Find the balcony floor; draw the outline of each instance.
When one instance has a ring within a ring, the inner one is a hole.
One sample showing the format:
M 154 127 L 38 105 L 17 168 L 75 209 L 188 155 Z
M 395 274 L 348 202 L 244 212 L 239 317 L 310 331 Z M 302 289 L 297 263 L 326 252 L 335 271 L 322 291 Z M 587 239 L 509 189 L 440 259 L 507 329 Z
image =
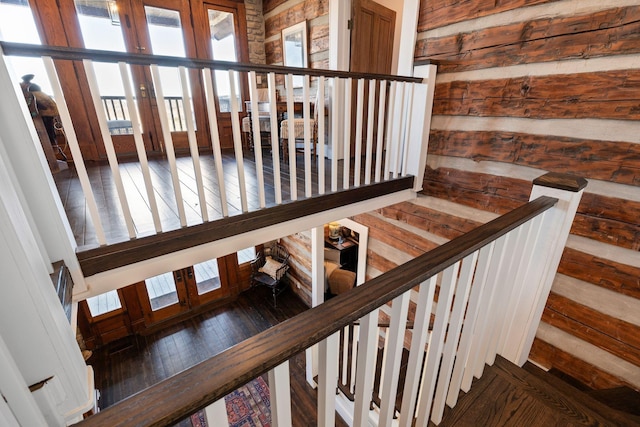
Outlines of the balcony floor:
M 129 240 L 127 230 L 110 167 L 106 164 L 87 164 L 87 170 L 108 244 Z M 95 247 L 98 243 L 94 227 L 76 170 L 72 167 L 53 175 L 75 239 L 79 247 Z M 120 170 L 137 237 L 155 234 L 155 230 L 139 162 L 121 162 Z M 163 231 L 178 229 L 180 224 L 168 162 L 165 158 L 149 159 L 149 165 L 154 186 L 156 200 Z M 185 210 L 187 225 L 202 224 L 202 219 L 192 159 L 188 156 L 176 158 Z M 219 219 L 223 217 L 214 159 L 211 154 L 202 154 L 200 158 L 209 220 Z M 237 215 L 242 213 L 236 161 L 232 151 L 225 151 L 222 156 L 229 216 Z M 245 155 L 244 164 L 248 212 L 259 209 L 259 201 L 255 158 L 252 152 Z M 263 150 L 263 154 L 266 207 L 275 206 L 274 174 L 270 150 Z M 298 200 L 305 198 L 304 159 L 301 153 L 297 157 L 296 183 Z M 291 189 L 288 163 L 281 162 L 282 201 L 291 200 Z M 325 158 L 325 193 L 330 191 L 331 177 L 330 173 L 331 161 Z M 312 170 L 312 195 L 318 195 L 317 168 L 315 164 Z M 338 184 L 342 188 L 343 162 L 339 161 Z M 353 173 L 349 180 L 353 184 Z

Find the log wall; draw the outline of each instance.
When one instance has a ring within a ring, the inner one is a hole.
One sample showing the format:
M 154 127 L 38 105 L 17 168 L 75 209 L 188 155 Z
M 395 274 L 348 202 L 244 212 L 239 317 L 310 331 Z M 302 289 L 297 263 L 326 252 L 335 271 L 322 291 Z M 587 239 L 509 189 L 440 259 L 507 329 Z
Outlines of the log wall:
M 532 179 L 548 171 L 572 173 L 589 179 L 531 354 L 532 359 L 548 368 L 554 367 L 599 390 L 625 384 L 640 390 L 640 244 L 640 83 L 640 8 L 635 1 L 606 2 L 586 0 L 537 1 L 507 0 L 494 7 L 482 1 L 458 2 L 434 0 L 421 2 L 415 58 L 439 61 L 428 165 L 424 185 L 424 195 L 443 201 L 444 205 L 402 204 L 365 217 L 369 221 L 401 222 L 447 239 L 488 218 L 479 213 L 501 214 L 528 199 Z M 371 268 L 386 270 L 386 263 L 371 256 Z M 403 252 L 413 253 L 416 249 L 408 246 Z
M 309 68 L 315 68 L 328 69 L 329 29 L 329 0 L 264 0 L 263 5 L 265 25 L 265 48 L 267 64 L 283 65 L 281 33 L 283 29 L 307 20 L 308 56 Z

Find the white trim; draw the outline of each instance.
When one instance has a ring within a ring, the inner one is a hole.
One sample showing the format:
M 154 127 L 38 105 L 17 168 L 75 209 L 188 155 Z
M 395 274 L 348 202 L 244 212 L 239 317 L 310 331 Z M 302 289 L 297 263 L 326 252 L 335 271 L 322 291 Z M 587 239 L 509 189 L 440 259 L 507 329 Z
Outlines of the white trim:
M 531 76 L 546 76 L 626 70 L 635 70 L 640 68 L 640 55 L 635 54 L 631 55 L 618 55 L 585 59 L 573 59 L 549 62 L 523 64 L 501 67 L 495 67 L 476 70 L 441 74 L 437 79 L 437 83 L 445 83 L 455 81 L 470 81 L 504 79 Z
M 552 288 L 552 292 L 570 299 L 575 302 L 583 305 L 607 315 L 635 325 L 640 326 L 640 300 L 600 286 L 568 276 L 557 273 Z
M 482 29 L 530 21 L 538 19 L 545 19 L 579 15 L 591 13 L 609 9 L 613 7 L 610 2 L 599 0 L 566 0 L 527 7 L 520 7 L 520 8 L 457 23 L 420 33 L 417 39 L 435 38 L 448 36 L 463 33 L 468 33 Z M 627 6 L 638 6 L 637 0 L 615 0 L 615 7 L 619 8 Z
M 561 330 L 545 323 L 540 323 L 536 337 L 567 353 L 592 365 L 600 367 L 604 371 L 618 378 L 624 378 L 626 382 L 636 387 L 640 387 L 640 369 L 636 366 L 600 348 L 580 339 Z
M 257 230 L 234 236 L 137 263 L 103 272 L 86 278 L 90 291 L 75 295 L 75 299 L 85 299 L 108 291 L 126 286 L 166 272 L 179 269 L 196 263 L 223 256 L 254 245 L 273 240 L 323 224 L 362 213 L 372 211 L 386 206 L 415 198 L 415 193 L 410 190 L 404 190 L 399 192 L 318 213 Z
M 579 139 L 640 143 L 640 126 L 639 121 L 599 119 L 539 119 L 500 117 L 445 116 L 441 115 L 433 115 L 431 130 L 482 131 L 497 131 L 527 133 L 536 135 L 555 136 L 560 136 Z

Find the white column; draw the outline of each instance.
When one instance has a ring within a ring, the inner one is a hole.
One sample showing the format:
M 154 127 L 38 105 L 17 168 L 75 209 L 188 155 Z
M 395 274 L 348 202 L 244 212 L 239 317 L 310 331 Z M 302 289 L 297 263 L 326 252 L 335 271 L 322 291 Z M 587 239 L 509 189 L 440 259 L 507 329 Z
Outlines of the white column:
M 13 168 L 15 180 L 11 184 L 16 188 L 16 192 L 24 207 L 24 213 L 35 237 L 41 257 L 49 264 L 54 261 L 64 260 L 73 278 L 76 292 L 87 289 L 75 252 L 77 246 L 42 149 L 41 145 L 18 83 L 12 80 L 5 59 L 0 49 L 0 91 L 3 95 L 0 99 L 0 140 L 4 148 L 3 157 Z M 53 272 L 52 267 L 48 264 L 49 273 Z M 9 185 L 7 181 L 3 181 L 5 185 Z

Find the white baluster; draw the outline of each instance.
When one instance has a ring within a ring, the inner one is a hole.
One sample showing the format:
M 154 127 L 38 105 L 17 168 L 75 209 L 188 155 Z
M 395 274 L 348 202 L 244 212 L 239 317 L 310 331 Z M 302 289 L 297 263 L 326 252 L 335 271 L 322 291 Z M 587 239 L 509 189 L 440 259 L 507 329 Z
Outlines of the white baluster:
M 141 125 L 136 104 L 134 98 L 128 70 L 126 63 L 120 61 L 119 65 L 124 87 L 127 104 L 132 124 L 135 144 L 142 172 L 149 204 L 156 232 L 158 233 L 162 231 L 158 208 L 150 172 L 145 148 L 141 132 Z
M 354 415 L 353 427 L 362 427 L 369 426 L 368 417 L 370 403 L 373 390 L 373 386 L 377 348 L 377 331 L 378 315 L 379 309 L 375 309 L 360 320 L 360 333 L 358 339 L 358 352 L 356 365 Z
M 401 168 L 402 172 L 402 176 L 406 176 L 409 161 L 410 133 L 412 126 L 412 122 L 414 114 L 413 103 L 414 96 L 416 84 L 412 82 L 408 87 L 409 96 L 406 105 L 407 111 L 405 115 L 405 123 L 403 127 L 404 136 L 403 139 L 403 149 L 402 166 Z
M 318 427 L 335 425 L 336 396 L 336 392 L 338 373 L 338 352 L 339 332 L 337 332 L 319 343 L 318 380 L 318 409 L 317 411 L 318 417 L 317 423 Z
M 338 99 L 339 87 L 343 82 L 337 77 L 333 81 L 333 87 L 331 105 L 331 133 L 332 131 L 331 140 L 331 151 L 332 155 L 331 164 L 331 191 L 336 193 L 338 186 L 338 133 L 339 135 L 338 121 L 340 104 Z
M 297 192 L 297 165 L 295 140 L 294 113 L 293 75 L 289 73 L 286 77 L 286 90 L 287 108 L 288 140 L 290 183 L 290 188 L 291 200 L 295 201 L 298 197 Z
M 374 179 L 376 183 L 380 182 L 381 178 L 383 158 L 383 139 L 385 126 L 384 117 L 385 119 L 386 97 L 386 89 L 387 83 L 385 80 L 380 81 L 380 88 L 377 120 L 378 120 L 375 167 L 375 175 Z
M 478 260 L 464 323 L 462 329 L 460 340 L 446 402 L 449 407 L 455 406 L 463 380 L 463 376 L 466 371 L 470 352 L 473 341 L 474 332 L 480 328 L 476 328 L 478 316 L 480 312 L 483 308 L 481 303 L 484 299 L 483 297 L 488 277 L 489 267 L 493 254 L 495 243 L 494 241 L 480 249 Z
M 463 259 L 455 297 L 451 318 L 447 332 L 445 347 L 443 351 L 442 362 L 438 378 L 431 419 L 435 424 L 439 424 L 442 419 L 444 412 L 446 395 L 449 387 L 454 361 L 456 357 L 462 325 L 470 292 L 473 276 L 477 263 L 479 252 L 477 251 Z
M 275 74 L 272 72 L 268 74 L 269 103 L 270 109 L 270 120 L 272 155 L 274 183 L 275 200 L 276 204 L 282 204 L 282 189 L 280 165 L 280 146 L 278 137 L 277 100 Z
M 229 70 L 230 100 L 231 117 L 234 149 L 236 161 L 238 177 L 242 211 L 247 213 L 248 209 L 247 196 L 244 166 L 243 150 L 241 138 L 239 118 L 239 109 L 235 84 L 235 70 Z
M 42 57 L 47 74 L 52 85 L 53 95 L 57 101 L 60 118 L 65 132 L 74 163 L 87 203 L 89 213 L 95 229 L 98 242 L 101 246 L 106 244 L 106 238 L 93 192 L 74 128 L 64 95 L 51 57 Z
M 191 101 L 189 94 L 189 86 L 187 76 L 186 68 L 182 66 L 179 69 L 182 93 L 182 99 L 184 108 L 188 140 L 193 165 L 201 212 L 203 222 L 208 222 L 208 217 L 207 204 L 205 194 L 202 173 L 198 148 L 195 131 L 194 116 Z
M 343 188 L 348 190 L 350 182 L 350 160 L 351 138 L 351 104 L 352 96 L 351 92 L 352 88 L 352 79 L 348 77 L 345 81 L 344 113 L 345 111 L 344 124 L 344 137 L 343 142 L 344 146 L 343 167 Z
M 311 158 L 311 129 L 310 98 L 310 75 L 304 75 L 303 84 L 303 108 L 304 130 L 304 157 L 305 179 L 305 195 L 307 198 L 312 196 L 312 181 Z
M 423 373 L 420 404 L 418 408 L 416 420 L 416 426 L 426 427 L 428 423 L 430 410 L 432 405 L 436 379 L 441 360 L 443 344 L 451 312 L 451 304 L 455 290 L 455 286 L 459 270 L 460 262 L 458 262 L 444 270 L 441 283 L 433 328 L 427 349 L 427 353 L 425 365 Z
M 105 148 L 105 150 L 116 188 L 116 190 L 123 214 L 129 237 L 133 239 L 136 235 L 133 221 L 122 179 L 118 162 L 113 143 L 107 123 L 107 119 L 103 103 L 101 101 L 94 68 L 91 60 L 84 60 L 83 62 L 92 99 L 95 110 L 98 117 L 98 121 Z
M 364 79 L 359 79 L 357 89 L 356 119 L 355 149 L 354 168 L 354 186 L 359 188 L 361 179 L 361 168 L 362 146 L 363 120 L 364 96 Z
M 203 71 L 203 79 L 205 87 L 206 101 L 207 109 L 213 153 L 215 163 L 217 180 L 219 189 L 221 207 L 224 218 L 229 216 L 226 194 L 226 188 L 224 178 L 224 172 L 222 162 L 221 146 L 220 142 L 214 93 L 212 81 L 212 74 L 210 69 L 206 68 Z
M 482 293 L 482 297 L 479 303 L 479 313 L 478 313 L 468 358 L 467 366 L 463 375 L 461 390 L 467 392 L 470 388 L 472 380 L 474 375 L 479 378 L 483 371 L 488 345 L 487 339 L 490 331 L 487 331 L 487 327 L 490 307 L 494 297 L 495 286 L 493 286 L 493 281 L 504 260 L 505 250 L 507 235 L 504 235 L 496 240 L 494 246 L 493 253 L 488 266 L 487 281 L 485 288 Z
M 381 398 L 380 410 L 379 425 L 386 426 L 391 425 L 395 411 L 395 406 L 398 384 L 398 380 L 402 358 L 402 353 L 411 291 L 408 291 L 393 300 L 392 307 L 391 322 L 387 332 L 388 340 L 385 340 L 385 348 L 386 356 L 384 362 L 383 380 L 380 387 L 380 400 Z
M 270 399 L 271 405 L 272 425 L 275 427 L 287 427 L 292 425 L 291 408 L 291 401 L 289 371 L 289 362 L 285 361 L 270 371 L 268 375 L 269 379 Z
M 390 85 L 389 98 L 389 107 L 387 119 L 386 141 L 385 148 L 384 174 L 383 178 L 385 181 L 389 179 L 391 168 L 392 157 L 391 156 L 393 144 L 393 133 L 395 128 L 394 124 L 396 108 L 396 92 L 398 84 L 396 81 L 392 81 Z
M 166 153 L 171 175 L 172 181 L 181 227 L 185 227 L 187 223 L 181 188 L 176 161 L 175 150 L 170 129 L 168 114 L 166 107 L 158 66 L 154 64 L 155 65 L 151 65 L 151 70 L 155 91 L 157 103 L 158 113 L 160 120 Z
M 322 75 L 318 79 L 318 91 L 316 107 L 317 125 L 317 131 L 316 152 L 317 158 L 318 184 L 319 194 L 325 194 L 325 162 L 324 164 L 325 155 L 325 79 Z
M 248 80 L 250 92 L 251 112 L 252 110 L 251 120 L 256 168 L 256 174 L 259 198 L 259 207 L 263 209 L 266 205 L 265 197 L 264 178 L 262 154 L 262 146 L 259 119 L 258 99 L 256 77 L 255 71 L 250 71 L 248 74 Z
M 366 144 L 365 167 L 365 184 L 370 184 L 371 180 L 373 141 L 374 112 L 376 85 L 376 81 L 372 79 L 369 82 L 369 96 L 368 103 L 367 126 L 367 140 Z
M 426 281 L 421 283 L 416 306 L 416 313 L 414 319 L 414 325 L 407 368 L 407 372 L 412 372 L 416 373 L 420 372 L 423 364 L 425 347 L 429 333 L 429 326 L 434 299 L 437 277 L 435 276 Z M 407 375 L 405 382 L 399 422 L 399 426 L 404 427 L 411 427 L 413 422 L 419 386 L 421 377 L 418 375 Z

